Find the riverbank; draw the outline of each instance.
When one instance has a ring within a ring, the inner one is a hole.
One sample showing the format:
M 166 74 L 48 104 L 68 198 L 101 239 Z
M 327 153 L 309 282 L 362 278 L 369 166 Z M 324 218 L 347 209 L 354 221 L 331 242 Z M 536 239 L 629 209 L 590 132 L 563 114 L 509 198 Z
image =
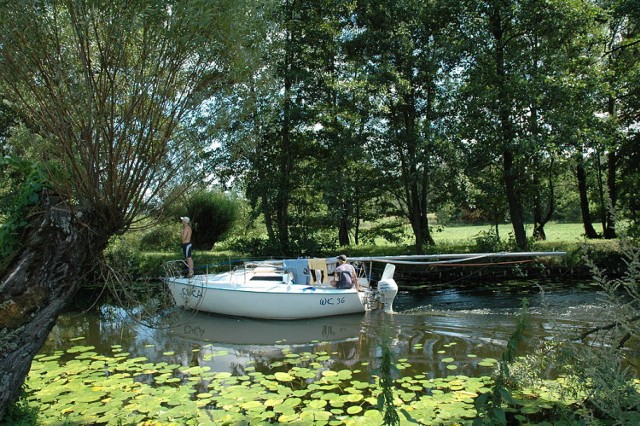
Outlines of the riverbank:
M 531 250 L 549 252 L 566 252 L 566 256 L 542 257 L 527 259 L 498 259 L 487 258 L 477 262 L 462 264 L 451 263 L 434 265 L 397 265 L 396 276 L 404 283 L 414 280 L 427 281 L 438 284 L 469 282 L 488 282 L 526 278 L 537 279 L 590 279 L 593 274 L 587 259 L 610 276 L 620 276 L 627 268 L 618 240 L 597 240 L 593 241 L 568 242 L 548 241 L 535 243 Z M 123 265 L 132 281 L 156 281 L 166 275 L 165 266 L 168 262 L 181 259 L 181 253 L 177 250 L 161 252 L 129 250 L 125 253 L 114 252 L 108 257 L 110 261 Z M 197 271 L 215 272 L 230 269 L 248 259 L 267 259 L 249 254 L 217 249 L 209 252 L 198 251 L 193 254 Z M 318 253 L 316 257 L 332 257 L 338 252 L 352 257 L 402 255 L 412 254 L 411 247 L 399 245 L 361 245 L 342 247 L 331 253 Z M 431 248 L 428 254 L 472 253 L 481 251 L 477 244 L 456 242 L 440 244 Z

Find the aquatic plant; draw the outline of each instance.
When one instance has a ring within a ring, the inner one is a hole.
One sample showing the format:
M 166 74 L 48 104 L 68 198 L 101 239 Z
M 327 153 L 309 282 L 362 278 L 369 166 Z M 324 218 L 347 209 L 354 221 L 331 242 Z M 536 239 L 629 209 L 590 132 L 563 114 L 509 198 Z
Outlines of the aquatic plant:
M 520 389 L 528 392 L 537 387 L 546 386 L 553 389 L 561 406 L 571 408 L 557 413 L 564 420 L 574 421 L 579 418 L 591 421 L 612 422 L 616 424 L 640 424 L 640 401 L 639 382 L 632 369 L 633 361 L 627 358 L 631 352 L 624 347 L 633 342 L 635 348 L 640 339 L 640 247 L 620 231 L 619 250 L 625 260 L 626 268 L 620 277 L 615 277 L 596 265 L 589 251 L 585 249 L 583 262 L 592 269 L 595 285 L 602 290 L 600 300 L 594 300 L 599 312 L 593 316 L 594 322 L 587 330 L 576 331 L 577 337 L 570 340 L 562 338 L 560 332 L 554 333 L 551 339 L 542 343 L 539 348 L 518 362 L 516 383 Z
M 399 371 L 393 366 L 392 357 L 392 353 L 388 343 L 388 338 L 384 332 L 381 347 L 382 355 L 380 361 L 380 368 L 379 368 L 381 392 L 378 398 L 378 409 L 384 412 L 383 420 L 384 425 L 391 426 L 400 425 L 400 420 L 394 402 L 394 391 L 393 393 L 394 384 L 393 373 Z
M 510 405 L 515 405 L 516 403 L 507 384 L 510 376 L 510 366 L 516 359 L 516 353 L 518 346 L 522 341 L 524 337 L 524 332 L 527 326 L 528 306 L 527 298 L 522 300 L 521 313 L 516 328 L 508 340 L 506 348 L 498 365 L 497 375 L 494 384 L 489 392 L 481 394 L 475 399 L 474 404 L 478 411 L 479 415 L 473 425 L 492 424 L 507 425 L 506 413 L 503 404 L 505 402 Z
M 27 400 L 30 406 L 38 409 L 43 422 L 91 424 L 139 424 L 150 421 L 173 424 L 234 424 L 241 421 L 252 424 L 264 422 L 312 422 L 316 424 L 384 424 L 384 414 L 376 407 L 384 387 L 379 377 L 366 382 L 355 377 L 361 372 L 357 365 L 354 369 L 330 370 L 331 354 L 322 351 L 297 354 L 283 350 L 283 361 L 272 364 L 270 373 L 262 373 L 248 365 L 242 375 L 213 371 L 207 366 L 186 366 L 176 362 L 176 354 L 167 350 L 164 355 L 168 361 L 151 363 L 144 357 L 131 358 L 119 347 L 113 346 L 111 356 L 99 355 L 92 346 L 75 346 L 64 352 L 58 351 L 50 355 L 39 355 L 33 365 L 28 380 L 29 388 Z M 414 377 L 400 377 L 388 383 L 394 390 L 393 404 L 410 414 L 415 421 L 425 424 L 470 420 L 476 415 L 472 400 L 479 392 L 488 391 L 489 377 L 472 378 L 457 376 L 435 379 L 419 375 Z M 219 351 L 205 354 L 203 360 L 225 355 Z M 406 360 L 399 360 L 395 367 L 407 368 Z M 487 365 L 496 365 L 489 360 Z
M 427 373 L 403 375 L 411 366 L 407 359 L 394 360 L 392 352 L 380 358 L 380 366 L 393 374 L 381 374 L 363 379 L 363 370 L 369 366 L 364 362 L 347 369 L 336 367 L 332 353 L 321 350 L 296 353 L 284 346 L 280 360 L 272 362 L 265 371 L 250 362 L 241 370 L 233 373 L 214 371 L 206 364 L 218 357 L 227 355 L 227 351 L 205 346 L 192 349 L 202 364 L 185 366 L 182 354 L 166 349 L 155 363 L 142 356 L 133 357 L 117 345 L 111 346 L 111 355 L 99 354 L 93 346 L 78 345 L 63 351 L 38 355 L 29 374 L 24 407 L 38 412 L 38 420 L 43 424 L 88 424 L 105 425 L 136 424 L 189 425 L 204 424 L 217 425 L 287 423 L 323 425 L 345 425 L 398 424 L 472 424 L 479 412 L 474 405 L 479 396 L 502 391 L 488 374 L 474 378 L 461 375 L 434 378 Z M 512 396 L 510 409 L 515 419 L 532 424 L 528 419 L 553 420 L 556 412 L 569 407 L 558 405 L 559 391 L 553 386 L 542 383 L 534 389 L 523 389 Z M 471 353 L 461 362 L 474 364 L 491 372 L 500 362 L 490 358 L 477 358 Z M 443 354 L 441 360 L 453 373 L 456 360 Z M 385 410 L 380 410 L 378 405 L 384 394 Z M 395 412 L 395 419 L 386 414 Z

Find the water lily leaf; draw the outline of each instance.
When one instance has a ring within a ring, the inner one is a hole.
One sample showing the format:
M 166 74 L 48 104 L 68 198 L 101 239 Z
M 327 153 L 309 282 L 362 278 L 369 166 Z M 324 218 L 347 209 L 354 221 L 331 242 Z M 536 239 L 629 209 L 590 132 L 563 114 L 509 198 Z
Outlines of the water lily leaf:
M 290 382 L 294 380 L 294 377 L 289 374 L 290 373 L 282 372 L 276 372 L 274 375 L 275 379 L 281 382 Z
M 326 400 L 316 399 L 309 402 L 308 405 L 310 408 L 319 409 L 323 408 L 327 405 L 327 401 Z
M 337 377 L 341 380 L 348 381 L 346 380 L 351 380 L 351 379 L 353 375 L 351 370 L 349 370 L 343 369 L 338 372 Z
M 297 367 L 290 372 L 297 377 L 299 377 L 305 379 L 310 379 L 315 378 L 317 374 L 316 373 L 315 371 L 308 368 L 301 368 Z
M 324 411 L 320 411 L 312 409 L 303 409 L 299 416 L 301 424 L 306 424 L 321 425 L 326 423 L 331 417 L 331 413 Z
M 276 417 L 276 413 L 272 411 L 262 411 L 264 412 L 260 413 L 260 420 L 265 421 L 273 419 Z
M 302 398 L 303 397 L 307 395 L 310 391 L 307 389 L 300 389 L 293 392 L 293 394 L 294 396 Z
M 206 393 L 200 393 L 196 394 L 196 398 L 203 399 L 207 398 L 211 398 L 213 395 L 210 393 Z
M 458 397 L 466 399 L 469 398 L 476 398 L 479 394 L 476 392 L 471 392 L 467 390 L 457 390 L 459 391 L 455 391 L 455 393 Z
M 480 362 L 477 364 L 480 366 L 491 367 L 495 367 L 498 361 L 496 359 L 492 358 L 485 358 Z
M 282 414 L 282 415 L 278 417 L 278 422 L 285 423 L 292 423 L 298 420 L 299 420 L 299 416 L 294 413 L 290 413 L 292 414 Z
M 288 407 L 295 407 L 301 404 L 302 400 L 299 398 L 288 398 L 283 402 L 281 406 Z
M 364 398 L 362 394 L 349 394 L 342 396 L 349 402 L 357 402 L 362 401 L 363 397 Z
M 101 399 L 106 395 L 104 391 L 95 391 L 91 389 L 75 389 L 73 393 L 76 403 L 87 403 L 99 401 Z
M 264 401 L 264 405 L 268 407 L 272 407 L 276 406 L 280 404 L 285 400 L 283 399 L 275 398 L 271 398 Z
M 363 409 L 361 406 L 357 405 L 355 406 L 351 406 L 347 408 L 346 412 L 350 415 L 354 415 L 359 413 L 363 411 Z
M 260 409 L 258 410 L 262 410 L 266 407 L 259 401 L 250 401 L 243 403 L 241 406 L 242 409 L 247 410 L 255 410 Z
M 353 381 L 351 385 L 355 388 L 358 389 L 365 389 L 369 387 L 370 385 L 370 384 L 365 382 L 359 381 Z
M 56 354 L 54 355 L 47 356 L 42 358 L 38 360 L 42 362 L 43 362 L 55 360 L 59 359 L 62 355 L 63 354 Z

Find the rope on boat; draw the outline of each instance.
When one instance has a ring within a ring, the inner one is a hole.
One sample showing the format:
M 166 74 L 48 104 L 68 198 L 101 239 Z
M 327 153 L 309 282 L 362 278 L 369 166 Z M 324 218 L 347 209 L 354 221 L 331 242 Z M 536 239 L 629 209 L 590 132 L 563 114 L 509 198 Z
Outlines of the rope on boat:
M 384 263 L 402 264 L 411 265 L 435 265 L 439 264 L 443 265 L 452 264 L 452 260 L 450 259 L 446 260 L 430 261 L 397 260 L 392 258 L 387 259 L 383 258 L 373 258 L 372 260 Z M 453 259 L 453 262 L 463 262 L 485 258 L 491 256 L 483 254 L 483 255 L 464 258 L 458 259 Z
M 530 263 L 534 261 L 534 259 L 529 259 L 527 260 L 506 261 L 498 262 L 476 263 L 437 263 L 437 266 L 464 267 L 465 266 L 485 266 L 502 265 L 517 264 Z

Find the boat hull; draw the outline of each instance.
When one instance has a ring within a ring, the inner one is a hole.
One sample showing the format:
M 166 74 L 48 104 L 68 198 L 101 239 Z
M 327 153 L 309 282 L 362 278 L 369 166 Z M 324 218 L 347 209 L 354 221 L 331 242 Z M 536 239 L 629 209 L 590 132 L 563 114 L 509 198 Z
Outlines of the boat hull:
M 319 287 L 297 284 L 279 284 L 254 286 L 246 285 L 239 286 L 213 281 L 209 282 L 203 276 L 197 276 L 191 279 L 177 278 L 167 280 L 168 285 L 178 306 L 217 314 L 255 318 L 287 320 L 313 318 L 366 312 L 369 308 L 369 300 L 372 296 L 370 291 L 359 292 L 354 289 L 336 289 L 332 287 Z

